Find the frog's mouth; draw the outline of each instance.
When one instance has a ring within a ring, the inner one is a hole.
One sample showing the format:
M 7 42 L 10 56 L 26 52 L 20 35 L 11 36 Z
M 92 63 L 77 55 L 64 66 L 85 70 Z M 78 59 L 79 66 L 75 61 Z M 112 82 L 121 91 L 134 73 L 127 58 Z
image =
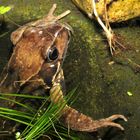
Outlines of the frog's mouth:
M 22 91 L 23 92 L 29 93 L 40 87 L 51 88 L 52 84 L 56 81 L 56 77 L 59 73 L 62 68 L 62 65 L 66 56 L 66 54 L 70 37 L 70 30 L 66 26 L 56 23 L 58 24 L 52 24 L 50 25 L 46 28 L 42 28 L 30 27 L 24 31 L 24 37 L 20 39 L 20 41 L 16 44 L 12 55 L 7 65 L 3 71 L 1 76 L 0 83 L 0 92 L 3 93 L 17 93 Z M 42 33 L 41 37 L 40 33 Z M 35 32 L 32 31 L 35 30 Z

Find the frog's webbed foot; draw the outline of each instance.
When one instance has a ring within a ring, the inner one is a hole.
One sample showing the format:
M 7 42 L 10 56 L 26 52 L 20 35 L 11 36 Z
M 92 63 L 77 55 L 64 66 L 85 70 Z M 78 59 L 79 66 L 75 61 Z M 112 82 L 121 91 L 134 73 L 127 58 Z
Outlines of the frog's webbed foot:
M 53 5 L 48 14 L 45 18 L 47 18 L 45 19 L 52 21 L 50 20 L 56 21 L 64 17 L 70 13 L 70 10 L 68 10 L 57 16 L 54 16 L 54 13 L 57 6 L 58 5 L 54 4 Z
M 85 115 L 80 113 L 74 109 L 70 107 L 67 107 L 67 108 L 64 113 L 62 117 L 62 120 L 65 124 L 66 125 L 70 128 L 77 131 L 81 131 L 92 132 L 96 131 L 101 128 L 107 127 L 109 126 L 118 128 L 122 130 L 124 130 L 124 129 L 120 124 L 113 122 L 114 120 L 119 119 L 124 119 L 122 120 L 127 121 L 127 119 L 122 115 L 118 115 L 120 114 L 113 115 L 107 118 L 98 120 L 94 120 L 91 118 Z

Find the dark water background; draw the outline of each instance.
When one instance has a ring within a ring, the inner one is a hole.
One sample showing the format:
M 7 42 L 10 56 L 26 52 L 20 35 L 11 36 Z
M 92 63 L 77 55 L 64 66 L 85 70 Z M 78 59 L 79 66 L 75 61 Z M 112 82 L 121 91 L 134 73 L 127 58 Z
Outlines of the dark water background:
M 121 55 L 116 56 L 112 57 L 109 52 L 107 48 L 107 43 L 103 39 L 102 32 L 101 28 L 97 24 L 97 23 L 90 20 L 78 11 L 76 7 L 72 3 L 67 1 L 60 0 L 57 1 L 58 7 L 56 14 L 68 9 L 72 10 L 72 14 L 65 19 L 66 23 L 67 22 L 73 27 L 74 31 L 69 48 L 68 54 L 64 64 L 64 72 L 66 80 L 66 86 L 68 91 L 69 91 L 79 84 L 79 88 L 77 91 L 76 100 L 73 106 L 82 112 L 96 119 L 107 117 L 114 114 L 123 114 L 128 118 L 128 122 L 118 121 L 125 129 L 124 133 L 114 128 L 110 128 L 102 130 L 100 132 L 103 140 L 140 140 L 140 70 L 138 66 L 140 63 L 140 20 L 138 19 L 131 21 L 114 25 L 114 31 L 119 34 L 124 38 L 124 42 L 133 48 L 126 51 L 122 51 Z M 55 0 L 51 1 L 42 0 L 34 2 L 34 0 L 28 1 L 21 1 L 13 0 L 11 1 L 1 0 L 0 5 L 14 5 L 14 7 L 8 14 L 1 18 L 0 25 L 0 35 L 7 34 L 0 37 L 0 72 L 8 61 L 13 46 L 10 40 L 10 33 L 18 27 L 13 23 L 14 22 L 21 25 L 27 22 L 41 17 L 46 14 L 53 3 L 56 2 Z M 79 133 L 81 140 L 89 140 L 96 139 L 93 134 L 85 134 Z M 129 91 L 134 95 L 130 96 L 127 93 Z M 108 64 L 113 61 L 112 65 Z

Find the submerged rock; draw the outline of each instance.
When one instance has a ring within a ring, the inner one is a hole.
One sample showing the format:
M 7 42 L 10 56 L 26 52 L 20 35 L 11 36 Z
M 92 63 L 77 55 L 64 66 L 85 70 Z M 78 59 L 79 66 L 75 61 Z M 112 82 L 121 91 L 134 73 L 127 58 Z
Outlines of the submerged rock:
M 114 0 L 106 0 L 107 7 L 107 11 L 108 17 L 109 22 L 118 22 L 125 21 L 130 19 L 135 18 L 140 16 L 140 1 L 138 0 L 116 0 L 118 1 Z M 93 0 L 72 0 L 79 8 L 89 15 L 92 15 L 93 13 L 93 3 L 92 5 Z M 103 20 L 105 20 L 105 1 L 103 0 L 94 0 L 96 1 L 96 5 L 97 11 L 100 17 L 102 17 Z

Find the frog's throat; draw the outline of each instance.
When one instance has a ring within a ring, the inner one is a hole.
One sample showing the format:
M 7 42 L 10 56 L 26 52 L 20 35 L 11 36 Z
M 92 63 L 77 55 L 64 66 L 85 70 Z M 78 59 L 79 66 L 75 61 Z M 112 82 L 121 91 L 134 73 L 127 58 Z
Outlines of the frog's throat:
M 53 85 L 56 84 L 56 78 L 59 73 L 61 69 L 61 65 L 59 61 L 58 64 L 56 72 L 53 77 L 52 79 L 52 83 Z

